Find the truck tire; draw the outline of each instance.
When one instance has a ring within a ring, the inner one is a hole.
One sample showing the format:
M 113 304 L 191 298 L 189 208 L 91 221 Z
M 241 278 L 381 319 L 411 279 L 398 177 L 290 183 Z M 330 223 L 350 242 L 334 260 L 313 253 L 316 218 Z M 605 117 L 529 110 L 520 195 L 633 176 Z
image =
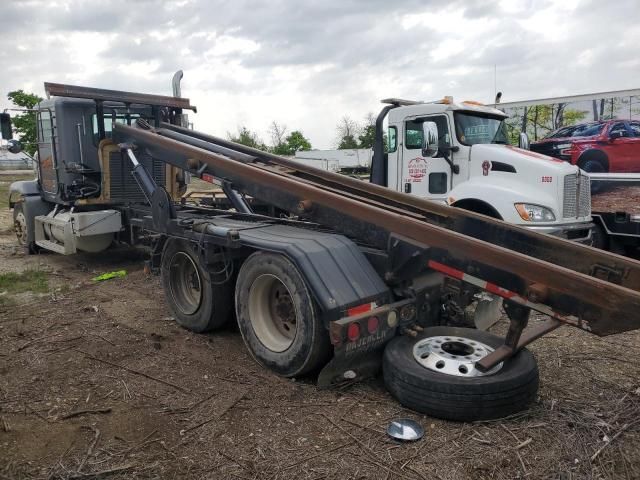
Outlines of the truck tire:
M 330 345 L 328 333 L 318 313 L 316 305 L 302 275 L 290 260 L 280 254 L 257 252 L 247 258 L 240 270 L 236 285 L 236 312 L 240 331 L 247 348 L 258 363 L 285 377 L 294 377 L 317 370 L 327 362 L 330 351 Z
M 580 168 L 586 172 L 599 173 L 605 173 L 607 170 L 605 165 L 600 160 L 596 159 L 589 158 L 580 163 Z
M 603 153 L 592 153 L 588 152 L 579 160 L 578 164 L 581 169 L 587 172 L 594 173 L 608 173 L 608 163 L 606 160 L 607 156 Z M 591 193 L 599 193 L 603 191 L 607 183 L 600 181 L 591 181 Z
M 38 248 L 34 241 L 29 241 L 29 227 L 22 201 L 17 201 L 13 207 L 13 221 L 14 229 L 18 242 L 25 250 L 27 254 L 33 254 L 38 252 Z
M 494 350 L 503 343 L 502 339 L 491 334 L 473 329 L 448 327 L 432 327 L 426 329 L 416 338 L 404 336 L 394 339 L 387 345 L 383 357 L 383 374 L 386 387 L 401 404 L 416 411 L 447 420 L 462 421 L 474 421 L 501 418 L 523 410 L 535 398 L 539 384 L 538 369 L 534 357 L 528 350 L 524 349 L 485 376 L 465 376 L 441 372 L 426 367 L 419 363 L 414 354 L 414 347 L 441 340 L 446 343 L 435 344 L 443 347 L 434 359 L 448 356 L 446 368 L 454 367 L 469 358 L 467 355 L 482 357 L 474 348 L 489 347 Z M 445 362 L 437 361 L 434 366 L 443 369 Z M 444 344 L 450 344 L 448 351 L 444 348 Z
M 232 315 L 232 285 L 230 281 L 220 284 L 212 284 L 210 274 L 201 266 L 199 257 L 191 243 L 185 240 L 169 239 L 166 244 L 162 253 L 161 276 L 166 299 L 169 306 L 178 324 L 187 329 L 199 333 L 213 330 L 224 326 Z

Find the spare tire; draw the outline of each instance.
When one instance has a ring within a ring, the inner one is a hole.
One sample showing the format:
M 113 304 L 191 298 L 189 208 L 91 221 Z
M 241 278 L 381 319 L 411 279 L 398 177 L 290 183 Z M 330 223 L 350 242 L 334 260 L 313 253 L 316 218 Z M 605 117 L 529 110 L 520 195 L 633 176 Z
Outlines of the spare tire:
M 402 336 L 390 341 L 383 355 L 383 374 L 386 387 L 401 404 L 411 409 L 439 418 L 458 421 L 474 421 L 500 418 L 519 412 L 535 399 L 539 384 L 538 368 L 535 359 L 529 350 L 524 349 L 486 374 L 481 374 L 473 366 L 476 361 L 503 344 L 503 339 L 489 333 L 467 328 L 441 327 L 429 327 L 415 338 Z

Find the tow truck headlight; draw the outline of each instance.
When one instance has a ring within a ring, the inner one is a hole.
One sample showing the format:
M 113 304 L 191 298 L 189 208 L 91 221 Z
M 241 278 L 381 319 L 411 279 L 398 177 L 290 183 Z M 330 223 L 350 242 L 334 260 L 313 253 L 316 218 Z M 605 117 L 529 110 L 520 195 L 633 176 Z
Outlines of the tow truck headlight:
M 515 207 L 518 213 L 523 220 L 529 222 L 551 222 L 556 220 L 554 213 L 549 209 L 540 205 L 521 203 L 517 203 Z

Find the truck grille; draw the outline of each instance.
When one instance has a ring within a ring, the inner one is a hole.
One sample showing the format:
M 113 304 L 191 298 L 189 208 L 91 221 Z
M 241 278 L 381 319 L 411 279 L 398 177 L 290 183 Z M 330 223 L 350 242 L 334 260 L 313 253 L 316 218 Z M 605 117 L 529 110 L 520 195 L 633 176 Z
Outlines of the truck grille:
M 111 202 L 128 204 L 139 203 L 148 203 L 145 196 L 131 173 L 132 167 L 131 162 L 119 152 L 112 152 L 109 157 L 110 167 L 110 196 Z M 138 162 L 143 165 L 151 175 L 157 184 L 163 186 L 165 185 L 165 173 L 166 165 L 158 160 L 154 160 L 150 155 L 137 155 Z
M 590 182 L 588 176 L 576 174 L 565 175 L 564 182 L 563 211 L 563 218 L 573 218 L 589 216 L 591 212 L 591 205 Z

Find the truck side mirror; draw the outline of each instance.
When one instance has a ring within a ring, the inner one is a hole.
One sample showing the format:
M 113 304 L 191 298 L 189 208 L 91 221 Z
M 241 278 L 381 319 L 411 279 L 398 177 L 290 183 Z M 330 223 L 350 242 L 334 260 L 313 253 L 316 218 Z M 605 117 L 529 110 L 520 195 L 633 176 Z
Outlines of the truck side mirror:
M 626 133 L 627 132 L 622 130 L 618 130 L 613 132 L 610 134 L 610 139 L 622 138 L 627 136 Z
M 521 132 L 519 136 L 519 140 L 518 144 L 519 148 L 527 150 L 530 148 L 529 140 L 528 136 L 525 132 Z
M 439 149 L 438 140 L 438 129 L 436 123 L 431 121 L 426 121 L 422 123 L 422 157 L 435 157 L 437 154 Z
M 11 119 L 10 115 L 7 113 L 0 113 L 0 127 L 2 139 L 9 140 L 13 138 Z
M 8 142 L 7 149 L 10 153 L 15 154 L 16 154 L 20 153 L 23 149 L 22 143 L 16 140 L 9 140 Z

